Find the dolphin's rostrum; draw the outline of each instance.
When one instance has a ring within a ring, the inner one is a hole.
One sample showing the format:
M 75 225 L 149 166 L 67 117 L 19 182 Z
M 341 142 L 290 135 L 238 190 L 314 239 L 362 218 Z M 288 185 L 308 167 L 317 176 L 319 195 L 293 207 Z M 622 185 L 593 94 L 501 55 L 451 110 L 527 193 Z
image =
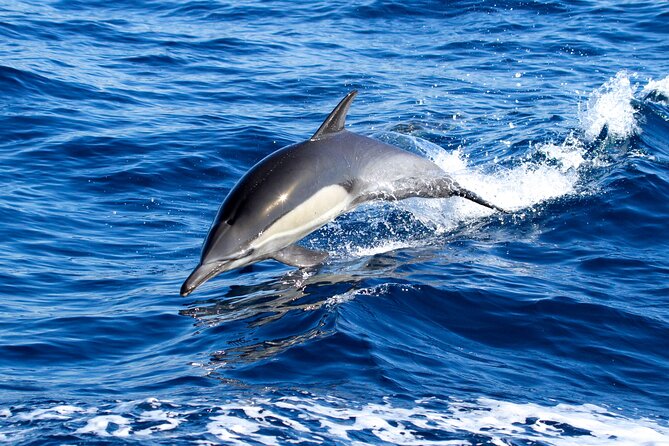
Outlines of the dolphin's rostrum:
M 499 211 L 503 210 L 460 186 L 432 161 L 379 141 L 347 131 L 344 127 L 347 111 L 357 92 L 352 90 L 335 108 L 309 140 L 280 149 L 260 161 L 247 172 L 231 190 L 223 202 L 205 240 L 199 264 L 182 285 L 181 295 L 186 296 L 206 281 L 223 272 L 266 259 L 272 258 L 284 263 L 299 267 L 313 266 L 323 262 L 328 253 L 310 250 L 294 243 L 340 215 L 353 209 L 362 203 L 374 200 L 400 200 L 411 197 L 441 198 L 459 196 Z

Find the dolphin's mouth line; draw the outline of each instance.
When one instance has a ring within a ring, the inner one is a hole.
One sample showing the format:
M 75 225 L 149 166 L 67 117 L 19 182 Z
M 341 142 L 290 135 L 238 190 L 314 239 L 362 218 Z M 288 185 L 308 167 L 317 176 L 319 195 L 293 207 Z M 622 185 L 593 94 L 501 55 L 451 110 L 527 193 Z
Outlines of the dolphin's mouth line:
M 237 255 L 226 257 L 226 258 L 198 265 L 187 279 L 184 285 L 200 270 L 206 266 L 210 265 L 214 265 L 213 268 L 206 272 L 203 276 L 193 280 L 193 283 L 184 291 L 182 287 L 182 296 L 186 296 L 193 292 L 196 288 L 223 271 L 226 266 L 232 264 L 248 259 L 250 255 L 254 253 L 255 249 L 247 249 L 237 253 Z
M 221 262 L 217 264 L 215 268 L 208 272 L 207 274 L 196 281 L 187 289 L 185 294 L 183 294 L 184 297 L 189 295 L 191 293 L 197 288 L 204 283 L 219 273 L 223 268 L 229 261 L 224 261 L 226 262 Z M 193 272 L 197 271 L 197 267 L 195 271 Z
M 229 261 L 227 262 L 222 262 L 218 263 L 216 267 L 205 276 L 204 276 L 202 280 L 197 286 L 208 280 L 221 271 L 221 270 L 226 263 L 229 263 Z

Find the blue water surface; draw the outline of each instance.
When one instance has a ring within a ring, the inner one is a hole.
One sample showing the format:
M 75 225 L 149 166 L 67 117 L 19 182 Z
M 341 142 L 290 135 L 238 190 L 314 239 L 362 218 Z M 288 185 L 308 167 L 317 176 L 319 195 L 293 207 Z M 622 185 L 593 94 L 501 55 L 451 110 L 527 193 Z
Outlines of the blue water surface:
M 669 3 L 660 1 L 367 1 L 353 2 L 174 0 L 0 0 L 0 442 L 17 445 L 74 444 L 393 444 L 520 445 L 669 444 Z M 331 253 L 330 261 L 316 271 L 300 271 L 270 260 L 221 275 L 185 298 L 179 296 L 180 285 L 198 261 L 202 242 L 225 194 L 254 163 L 280 147 L 309 138 L 339 100 L 353 88 L 360 91 L 347 120 L 348 128 L 431 158 L 464 185 L 513 213 L 503 216 L 458 198 L 369 205 L 333 221 L 303 241 Z

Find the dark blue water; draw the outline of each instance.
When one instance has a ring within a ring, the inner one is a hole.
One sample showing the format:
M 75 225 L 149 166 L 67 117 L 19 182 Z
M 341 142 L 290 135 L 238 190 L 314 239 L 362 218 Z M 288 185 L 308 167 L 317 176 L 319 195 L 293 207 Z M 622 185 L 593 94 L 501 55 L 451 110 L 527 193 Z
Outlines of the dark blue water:
M 0 7 L 0 441 L 10 444 L 389 444 L 522 445 L 669 444 L 669 3 L 594 1 L 321 2 L 121 1 L 4 1 Z M 304 242 L 329 251 L 332 259 L 318 271 L 302 272 L 270 260 L 222 275 L 183 299 L 179 287 L 197 261 L 201 244 L 225 194 L 248 168 L 273 150 L 310 137 L 340 98 L 353 88 L 360 91 L 347 119 L 350 129 L 430 157 L 465 186 L 514 213 L 504 217 L 458 198 L 369 205 L 328 224 Z

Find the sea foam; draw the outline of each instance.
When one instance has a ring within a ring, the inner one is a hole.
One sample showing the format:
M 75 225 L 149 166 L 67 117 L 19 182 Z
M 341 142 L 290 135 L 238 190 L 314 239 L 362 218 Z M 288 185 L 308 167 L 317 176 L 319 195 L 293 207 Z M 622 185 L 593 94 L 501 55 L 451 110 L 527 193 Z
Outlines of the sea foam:
M 275 397 L 249 397 L 211 406 L 204 402 L 185 404 L 169 403 L 169 409 L 137 410 L 147 406 L 146 400 L 125 402 L 102 408 L 78 407 L 74 410 L 62 410 L 61 406 L 48 407 L 26 412 L 61 413 L 63 418 L 44 418 L 40 420 L 87 442 L 97 438 L 111 438 L 168 440 L 189 436 L 196 444 L 214 444 L 221 443 L 242 445 L 254 442 L 269 445 L 295 443 L 343 443 L 355 445 L 374 443 L 405 445 L 472 445 L 484 442 L 498 445 L 528 443 L 537 443 L 561 446 L 634 445 L 669 445 L 669 426 L 654 418 L 629 416 L 596 404 L 540 404 L 533 402 L 515 402 L 483 397 L 467 401 L 453 399 L 423 398 L 413 401 L 397 400 L 389 396 L 377 402 L 355 402 L 332 396 L 319 396 L 301 391 L 294 395 Z M 4 418 L 0 437 L 5 441 L 18 440 L 11 428 L 26 422 L 25 412 Z

